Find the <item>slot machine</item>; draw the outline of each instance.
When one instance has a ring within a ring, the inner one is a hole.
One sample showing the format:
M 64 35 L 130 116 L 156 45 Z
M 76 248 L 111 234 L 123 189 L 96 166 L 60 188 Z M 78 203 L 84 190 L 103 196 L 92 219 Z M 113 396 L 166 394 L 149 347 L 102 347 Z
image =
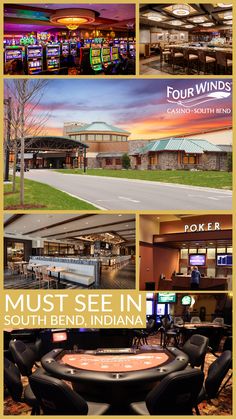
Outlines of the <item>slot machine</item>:
M 71 42 L 70 45 L 70 54 L 75 57 L 77 56 L 77 46 L 76 42 Z
M 120 61 L 119 56 L 119 48 L 115 46 L 112 46 L 111 49 L 111 59 L 112 63 L 118 63 Z
M 42 72 L 43 70 L 43 49 L 41 45 L 29 45 L 27 48 L 27 73 L 32 75 L 33 74 L 38 74 Z
M 24 47 L 20 46 L 7 46 L 5 49 L 5 63 L 6 63 L 12 60 L 21 60 L 23 63 L 24 55 Z
M 102 62 L 101 51 L 101 47 L 91 47 L 90 50 L 90 64 L 92 68 L 93 71 L 96 72 L 102 71 Z
M 67 42 L 63 42 L 61 46 L 61 53 L 62 57 L 66 57 L 68 56 L 70 51 L 69 50 L 69 43 Z
M 104 46 L 102 49 L 101 53 L 102 57 L 102 61 L 104 68 L 107 68 L 111 62 L 111 50 L 109 46 Z
M 128 47 L 129 53 L 132 58 L 135 58 L 136 54 L 135 43 L 133 42 L 129 42 Z
M 47 45 L 46 46 L 46 70 L 51 71 L 58 71 L 60 68 L 60 44 L 49 44 Z
M 127 52 L 127 43 L 123 41 L 121 41 L 120 44 L 120 53 L 122 54 L 126 54 Z

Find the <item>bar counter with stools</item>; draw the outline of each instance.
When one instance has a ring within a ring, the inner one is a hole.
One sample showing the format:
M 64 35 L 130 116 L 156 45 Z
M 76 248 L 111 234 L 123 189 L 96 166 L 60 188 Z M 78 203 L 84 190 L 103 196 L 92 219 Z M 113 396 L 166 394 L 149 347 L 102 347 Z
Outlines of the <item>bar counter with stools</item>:
M 217 3 L 213 4 L 145 4 L 140 4 L 140 33 L 139 37 L 140 47 L 140 74 L 148 74 L 152 75 L 165 73 L 181 75 L 186 74 L 197 74 L 232 75 L 232 50 L 233 40 L 232 36 L 233 20 L 232 4 Z
M 169 71 L 176 75 L 181 70 L 188 74 L 193 73 L 202 74 L 232 74 L 232 48 L 228 48 L 214 47 L 215 48 L 186 45 L 179 45 L 167 44 L 162 48 L 160 46 L 160 70 L 165 69 L 168 73 L 168 68 L 170 65 Z

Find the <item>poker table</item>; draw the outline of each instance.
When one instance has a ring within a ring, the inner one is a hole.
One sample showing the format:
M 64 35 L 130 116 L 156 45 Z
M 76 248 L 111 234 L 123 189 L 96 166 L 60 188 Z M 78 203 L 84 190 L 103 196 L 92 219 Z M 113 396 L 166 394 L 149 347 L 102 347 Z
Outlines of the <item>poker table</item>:
M 182 336 L 181 337 L 181 341 L 183 345 L 187 339 L 188 340 L 191 335 L 196 333 L 202 335 L 203 335 L 209 338 L 209 346 L 213 348 L 214 351 L 217 351 L 220 344 L 220 342 L 227 328 L 226 326 L 221 324 L 209 322 L 203 322 L 199 323 L 186 323 L 182 325 L 174 325 L 174 327 L 178 328 Z
M 136 400 L 141 400 L 154 385 L 164 377 L 172 372 L 185 369 L 188 363 L 188 357 L 185 353 L 174 347 L 165 348 L 148 346 L 135 350 L 131 348 L 114 348 L 82 351 L 84 350 L 73 350 L 55 349 L 44 356 L 41 360 L 42 367 L 49 373 L 54 376 L 61 379 L 72 382 L 73 388 L 89 400 L 100 401 L 105 401 L 114 404 L 124 403 Z

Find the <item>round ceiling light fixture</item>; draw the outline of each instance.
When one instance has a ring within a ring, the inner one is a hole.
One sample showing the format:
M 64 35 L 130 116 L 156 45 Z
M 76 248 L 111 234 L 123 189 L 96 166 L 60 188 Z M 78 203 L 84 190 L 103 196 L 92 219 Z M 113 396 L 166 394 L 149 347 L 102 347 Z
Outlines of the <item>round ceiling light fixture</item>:
M 207 23 L 202 23 L 202 26 L 207 27 L 215 26 L 214 25 L 214 23 L 212 22 L 205 22 Z
M 200 17 L 196 17 L 191 20 L 195 23 L 204 23 L 205 22 L 205 18 L 203 17 L 202 17 L 198 16 Z
M 232 12 L 224 12 L 224 18 L 222 19 L 227 20 L 232 20 L 233 17 Z
M 190 7 L 188 5 L 182 4 L 176 4 L 172 6 L 172 13 L 177 16 L 188 16 L 190 13 Z
M 190 29 L 195 27 L 195 26 L 191 24 L 188 24 L 184 26 L 185 28 Z
M 54 12 L 50 17 L 50 21 L 55 24 L 66 26 L 69 30 L 75 30 L 82 24 L 87 24 L 91 23 L 95 21 L 95 12 L 92 10 L 82 8 L 80 9 L 74 9 L 70 8 L 72 9 L 61 9 Z
M 217 6 L 223 8 L 225 8 L 232 7 L 232 4 L 226 3 L 218 3 Z
M 173 25 L 174 26 L 179 26 L 183 25 L 183 22 L 179 20 L 174 20 L 166 23 Z

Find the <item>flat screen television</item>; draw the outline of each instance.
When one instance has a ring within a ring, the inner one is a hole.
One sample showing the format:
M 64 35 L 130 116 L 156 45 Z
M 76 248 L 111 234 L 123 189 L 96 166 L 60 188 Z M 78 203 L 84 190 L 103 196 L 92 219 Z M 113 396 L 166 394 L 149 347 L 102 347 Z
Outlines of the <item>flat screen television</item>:
M 217 266 L 232 266 L 232 254 L 217 254 Z
M 192 266 L 205 266 L 206 264 L 206 255 L 204 254 L 190 254 L 189 257 L 189 265 Z
M 158 292 L 158 297 L 157 302 L 160 303 L 176 303 L 176 293 L 168 292 L 160 292 L 159 294 Z

